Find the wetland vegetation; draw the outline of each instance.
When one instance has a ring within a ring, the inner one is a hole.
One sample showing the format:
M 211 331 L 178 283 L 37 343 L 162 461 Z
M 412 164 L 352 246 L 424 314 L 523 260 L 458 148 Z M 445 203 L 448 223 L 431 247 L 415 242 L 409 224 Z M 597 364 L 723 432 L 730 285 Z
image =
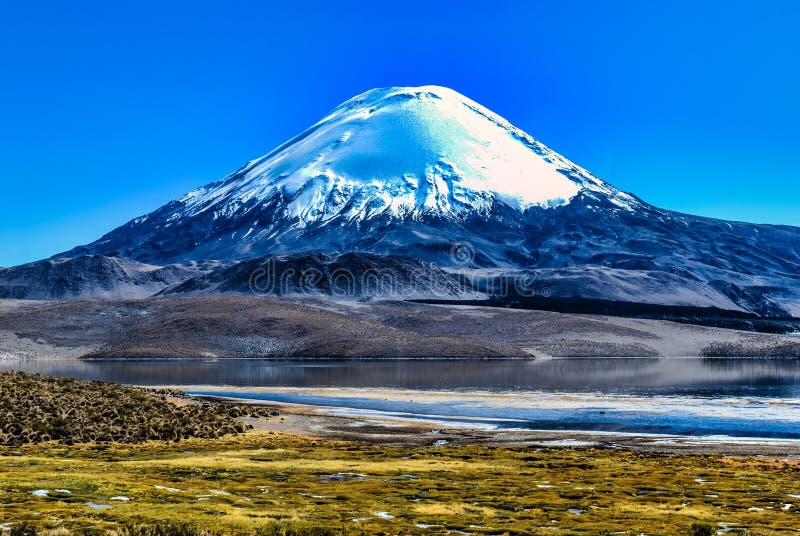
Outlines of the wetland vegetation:
M 796 460 L 642 454 L 623 450 L 465 446 L 390 447 L 331 441 L 264 431 L 215 439 L 193 439 L 170 443 L 61 445 L 55 443 L 0 448 L 0 502 L 3 506 L 5 527 L 72 534 L 144 535 L 215 534 L 406 534 L 560 534 L 701 535 L 723 530 L 729 534 L 795 534 L 800 523 L 800 511 L 793 505 L 800 500 L 800 463 Z

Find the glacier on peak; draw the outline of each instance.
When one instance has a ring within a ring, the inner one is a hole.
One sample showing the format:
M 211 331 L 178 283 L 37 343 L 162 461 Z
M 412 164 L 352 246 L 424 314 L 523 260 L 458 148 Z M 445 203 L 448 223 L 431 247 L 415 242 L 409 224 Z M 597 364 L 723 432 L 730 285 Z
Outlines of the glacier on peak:
M 279 197 L 285 201 L 284 215 L 298 219 L 299 225 L 342 217 L 348 221 L 384 216 L 406 219 L 430 214 L 458 219 L 472 213 L 487 214 L 497 200 L 521 212 L 532 206 L 547 207 L 565 205 L 583 189 L 599 191 L 615 200 L 626 209 L 635 201 L 554 152 L 491 111 L 450 89 L 434 86 L 374 89 L 346 101 L 309 129 L 264 156 L 253 161 L 221 181 L 200 188 L 181 198 L 174 219 L 212 210 L 224 216 L 253 201 L 265 201 Z

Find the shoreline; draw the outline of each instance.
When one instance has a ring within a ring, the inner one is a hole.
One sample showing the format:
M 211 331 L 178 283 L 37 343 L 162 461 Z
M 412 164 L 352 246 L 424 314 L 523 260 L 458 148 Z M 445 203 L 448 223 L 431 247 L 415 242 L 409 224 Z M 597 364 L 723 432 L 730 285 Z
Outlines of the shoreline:
M 266 401 L 232 396 L 187 395 L 194 400 L 211 399 L 233 401 L 240 404 L 267 406 L 279 410 L 280 418 L 267 421 L 247 420 L 257 430 L 271 431 L 331 440 L 339 440 L 383 446 L 434 446 L 447 444 L 457 446 L 480 445 L 484 446 L 513 447 L 626 449 L 653 454 L 680 455 L 712 454 L 800 459 L 800 439 L 794 439 L 708 435 L 687 435 L 607 431 L 514 429 L 469 425 L 464 422 L 446 422 L 426 417 L 411 418 L 380 412 L 370 413 L 349 408 Z M 162 386 L 182 390 L 187 386 Z
M 613 360 L 647 360 L 656 361 L 685 360 L 734 361 L 767 360 L 800 361 L 798 357 L 777 355 L 773 356 L 693 356 L 689 355 L 681 356 L 551 356 L 507 357 L 500 356 L 474 357 L 457 357 L 443 356 L 421 357 L 384 357 L 376 356 L 314 357 L 293 356 L 283 357 L 227 357 L 223 356 L 190 358 L 182 357 L 106 357 L 94 355 L 74 358 L 81 361 L 94 362 L 139 362 L 148 361 L 171 362 L 194 361 L 265 361 L 278 363 L 283 362 L 329 362 L 340 361 L 344 362 L 357 361 L 396 362 L 419 361 L 462 361 L 471 362 L 494 361 L 540 361 Z M 0 356 L 0 359 L 8 359 L 31 360 L 42 359 L 37 357 L 12 357 Z M 55 357 L 51 359 L 63 359 L 68 360 L 73 358 Z

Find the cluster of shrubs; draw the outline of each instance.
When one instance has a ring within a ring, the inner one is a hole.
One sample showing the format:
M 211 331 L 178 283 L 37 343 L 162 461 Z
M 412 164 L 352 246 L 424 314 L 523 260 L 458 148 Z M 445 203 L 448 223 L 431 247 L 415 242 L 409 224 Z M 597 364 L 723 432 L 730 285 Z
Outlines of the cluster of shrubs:
M 216 403 L 189 403 L 177 405 L 168 400 L 169 393 L 105 383 L 50 377 L 19 372 L 0 372 L 0 445 L 15 446 L 31 443 L 57 441 L 67 444 L 93 442 L 137 443 L 152 440 L 175 441 L 190 438 L 213 438 L 245 432 L 250 427 L 236 419 L 245 416 L 262 417 L 275 415 L 274 410 L 263 407 Z

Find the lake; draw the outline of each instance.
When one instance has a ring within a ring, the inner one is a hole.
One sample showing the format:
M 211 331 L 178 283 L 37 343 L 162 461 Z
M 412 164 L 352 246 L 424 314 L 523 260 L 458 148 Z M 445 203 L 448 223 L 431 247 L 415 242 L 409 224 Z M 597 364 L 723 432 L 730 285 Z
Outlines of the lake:
M 496 428 L 577 430 L 800 439 L 800 360 L 792 359 L 588 359 L 516 360 L 221 360 L 0 360 L 0 369 L 13 369 L 52 375 L 147 386 L 185 386 L 187 391 L 199 395 L 232 396 L 245 399 L 305 404 L 328 408 L 329 412 L 363 415 L 376 415 Z

